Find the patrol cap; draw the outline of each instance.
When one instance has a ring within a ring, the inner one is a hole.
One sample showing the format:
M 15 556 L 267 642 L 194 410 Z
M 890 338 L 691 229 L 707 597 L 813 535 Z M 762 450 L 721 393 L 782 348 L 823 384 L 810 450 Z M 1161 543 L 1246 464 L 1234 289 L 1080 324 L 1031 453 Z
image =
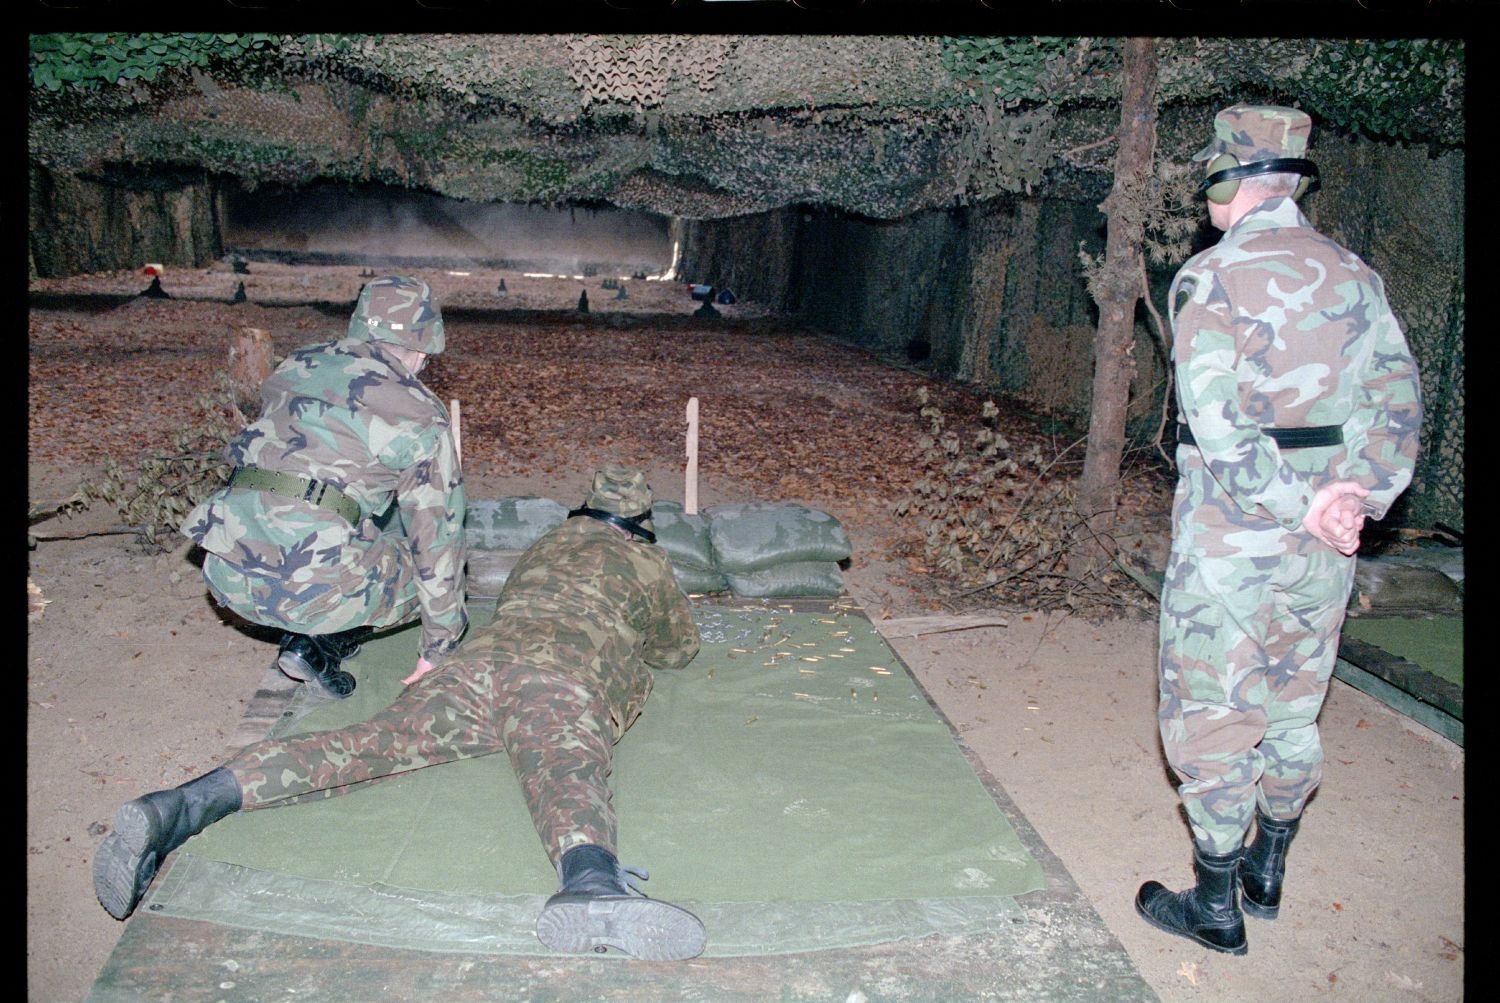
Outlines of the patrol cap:
M 389 276 L 372 280 L 363 287 L 349 325 L 348 337 L 362 340 L 394 344 L 429 354 L 438 354 L 443 350 L 445 342 L 443 320 L 427 283 L 416 278 L 404 276 Z
M 591 490 L 585 504 L 588 508 L 595 509 L 637 521 L 645 529 L 654 532 L 650 514 L 653 499 L 644 472 L 612 462 L 594 473 Z
M 1310 115 L 1297 109 L 1281 106 L 1237 104 L 1221 110 L 1214 119 L 1214 139 L 1191 159 L 1204 162 L 1222 154 L 1231 154 L 1241 165 L 1283 158 L 1302 158 L 1306 156 L 1312 125 Z

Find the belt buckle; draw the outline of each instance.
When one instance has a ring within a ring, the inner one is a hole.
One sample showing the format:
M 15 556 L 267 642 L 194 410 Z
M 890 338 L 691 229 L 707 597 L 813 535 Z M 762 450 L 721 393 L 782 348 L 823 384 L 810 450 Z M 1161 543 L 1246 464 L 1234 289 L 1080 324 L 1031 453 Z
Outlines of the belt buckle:
M 309 479 L 307 488 L 303 496 L 303 500 L 307 501 L 314 505 L 321 505 L 323 491 L 326 490 L 326 483 L 323 483 L 320 488 L 320 482 L 315 479 Z

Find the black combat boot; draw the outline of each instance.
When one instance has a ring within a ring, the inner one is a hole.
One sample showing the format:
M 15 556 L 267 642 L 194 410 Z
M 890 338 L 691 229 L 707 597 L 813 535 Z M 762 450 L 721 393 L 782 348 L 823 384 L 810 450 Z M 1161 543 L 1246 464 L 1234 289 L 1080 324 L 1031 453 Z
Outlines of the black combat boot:
M 1195 846 L 1195 866 L 1198 882 L 1194 888 L 1174 893 L 1155 881 L 1149 881 L 1140 888 L 1135 903 L 1136 911 L 1151 924 L 1165 931 L 1183 936 L 1213 950 L 1238 955 L 1247 953 L 1248 948 L 1241 910 L 1237 900 L 1238 887 L 1237 874 L 1241 851 L 1237 850 L 1221 856 L 1208 854 Z
M 342 658 L 337 652 L 348 646 L 337 641 L 327 642 L 324 638 L 342 638 L 342 634 L 316 636 L 286 633 L 280 642 L 276 665 L 281 672 L 290 678 L 304 682 L 326 695 L 341 699 L 351 694 L 356 686 L 355 677 L 340 668 Z M 358 644 L 354 643 L 354 650 L 358 651 Z
M 1276 820 L 1257 810 L 1257 831 L 1254 841 L 1246 851 L 1240 866 L 1239 874 L 1244 912 L 1259 919 L 1274 919 L 1278 915 L 1281 896 L 1287 850 L 1298 828 L 1300 817 L 1288 820 Z
M 612 947 L 640 960 L 684 960 L 698 956 L 705 948 L 706 934 L 702 921 L 683 908 L 648 898 L 635 887 L 630 877 L 648 878 L 644 871 L 621 867 L 613 854 L 597 845 L 587 844 L 569 849 L 558 863 L 562 888 L 548 899 L 537 921 L 537 937 L 550 949 L 563 953 L 603 952 Z
M 153 792 L 122 805 L 115 814 L 112 831 L 102 843 L 93 861 L 93 876 L 97 898 L 113 917 L 123 920 L 131 914 L 149 886 L 162 860 L 190 837 L 242 807 L 242 790 L 231 771 L 221 767 L 171 790 Z
M 373 627 L 363 626 L 332 634 L 311 635 L 313 641 L 321 646 L 339 661 L 353 658 L 361 649 L 363 642 L 375 632 Z

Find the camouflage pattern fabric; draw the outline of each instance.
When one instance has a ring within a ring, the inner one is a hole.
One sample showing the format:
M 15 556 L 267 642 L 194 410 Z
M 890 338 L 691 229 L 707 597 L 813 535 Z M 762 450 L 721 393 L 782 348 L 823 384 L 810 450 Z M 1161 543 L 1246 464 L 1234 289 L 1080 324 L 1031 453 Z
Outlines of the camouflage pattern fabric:
M 347 337 L 358 340 L 383 342 L 403 346 L 428 354 L 440 354 L 445 346 L 444 322 L 427 283 L 413 277 L 401 276 L 388 276 L 372 280 L 362 288 L 350 321 Z
M 1300 158 L 1306 155 L 1312 124 L 1310 116 L 1299 110 L 1286 107 L 1238 104 L 1218 112 L 1213 123 L 1214 139 L 1191 159 L 1197 161 L 1208 160 L 1223 154 L 1231 154 L 1242 164 L 1285 158 Z
M 221 488 L 186 516 L 181 531 L 208 551 L 203 574 L 217 601 L 249 620 L 303 634 L 330 633 L 361 625 L 384 626 L 422 616 L 421 654 L 434 663 L 453 650 L 466 628 L 465 593 L 464 490 L 447 413 L 440 400 L 379 343 L 346 339 L 294 351 L 262 385 L 263 414 L 226 447 L 230 462 L 331 482 L 359 505 L 361 518 L 353 527 L 333 511 L 281 494 L 241 488 Z M 395 500 L 395 518 L 384 532 L 373 517 L 386 514 Z
M 701 643 L 686 598 L 676 586 L 668 558 L 659 548 L 634 538 L 628 540 L 616 529 L 595 519 L 571 518 L 528 549 L 516 562 L 499 597 L 494 621 L 465 646 L 464 655 L 559 671 L 598 689 L 604 698 L 616 741 L 636 718 L 651 688 L 650 669 L 675 669 L 686 665 L 696 654 Z
M 615 850 L 617 830 L 608 782 L 613 747 L 640 712 L 651 689 L 651 669 L 683 668 L 697 652 L 701 639 L 662 552 L 595 520 L 575 517 L 552 531 L 524 554 L 506 582 L 493 622 L 474 631 L 444 665 L 407 688 L 387 709 L 362 724 L 285 740 L 270 740 L 247 747 L 226 764 L 240 782 L 246 810 L 342 793 L 346 788 L 422 767 L 506 751 L 519 780 L 542 843 L 554 864 L 570 847 L 590 842 Z
M 1422 411 L 1414 362 L 1376 274 L 1352 254 L 1314 230 L 1291 198 L 1271 198 L 1252 209 L 1227 230 L 1218 244 L 1191 259 L 1175 278 L 1170 296 L 1180 411 L 1197 445 L 1178 445 L 1172 552 L 1162 595 L 1160 634 L 1161 734 L 1197 841 L 1208 853 L 1223 854 L 1240 846 L 1257 802 L 1277 818 L 1294 817 L 1320 780 L 1322 753 L 1315 721 L 1331 675 L 1355 564 L 1300 529 L 1316 490 L 1335 480 L 1355 480 L 1370 490 L 1364 509 L 1379 520 L 1412 478 Z M 1339 446 L 1281 449 L 1261 428 L 1340 425 L 1344 442 Z

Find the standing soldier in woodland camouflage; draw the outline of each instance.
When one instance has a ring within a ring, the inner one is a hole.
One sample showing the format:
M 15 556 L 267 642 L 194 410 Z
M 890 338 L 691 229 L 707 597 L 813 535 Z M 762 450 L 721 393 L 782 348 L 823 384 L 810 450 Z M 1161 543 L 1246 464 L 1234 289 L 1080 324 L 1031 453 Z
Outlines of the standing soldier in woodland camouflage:
M 282 672 L 342 698 L 354 690 L 354 677 L 339 667 L 373 629 L 422 618 L 423 632 L 416 672 L 424 672 L 454 649 L 468 624 L 465 609 L 464 490 L 448 415 L 440 400 L 416 378 L 429 356 L 444 350 L 443 320 L 426 283 L 409 277 L 386 277 L 370 281 L 361 292 L 345 339 L 294 351 L 262 385 L 263 411 L 226 449 L 235 469 L 229 482 L 186 516 L 182 531 L 206 550 L 202 574 L 216 600 L 248 620 L 283 630 L 276 663 Z
M 525 551 L 506 580 L 492 623 L 476 630 L 442 666 L 413 680 L 395 702 L 365 723 L 286 740 L 269 740 L 247 747 L 222 767 L 175 789 L 152 793 L 121 806 L 93 864 L 96 892 L 107 911 L 122 920 L 134 910 L 165 855 L 208 825 L 236 811 L 343 793 L 353 786 L 404 771 L 506 751 L 519 780 L 537 830 L 562 882 L 539 916 L 536 934 L 550 949 L 571 953 L 614 947 L 638 959 L 673 960 L 694 957 L 705 947 L 704 925 L 690 912 L 635 892 L 632 877 L 646 874 L 621 867 L 616 858 L 617 828 L 609 784 L 613 746 L 637 718 L 652 687 L 652 670 L 682 668 L 698 653 L 700 637 L 664 552 L 652 545 L 651 495 L 642 472 L 612 465 L 596 473 L 587 503 Z
M 1381 519 L 1412 477 L 1422 413 L 1415 365 L 1379 278 L 1356 256 L 1312 228 L 1295 201 L 1317 181 L 1317 168 L 1305 158 L 1312 120 L 1292 108 L 1236 105 L 1217 114 L 1213 140 L 1194 159 L 1209 162 L 1203 187 L 1211 220 L 1224 234 L 1218 243 L 1186 262 L 1169 294 L 1180 414 L 1173 544 L 1160 606 L 1160 728 L 1166 756 L 1177 774 L 1195 845 L 1196 887 L 1175 894 L 1152 880 L 1138 891 L 1136 910 L 1155 926 L 1227 954 L 1248 951 L 1242 913 L 1272 919 L 1279 911 L 1286 854 L 1306 803 L 1321 779 L 1323 754 L 1316 722 L 1333 672 L 1364 517 Z

